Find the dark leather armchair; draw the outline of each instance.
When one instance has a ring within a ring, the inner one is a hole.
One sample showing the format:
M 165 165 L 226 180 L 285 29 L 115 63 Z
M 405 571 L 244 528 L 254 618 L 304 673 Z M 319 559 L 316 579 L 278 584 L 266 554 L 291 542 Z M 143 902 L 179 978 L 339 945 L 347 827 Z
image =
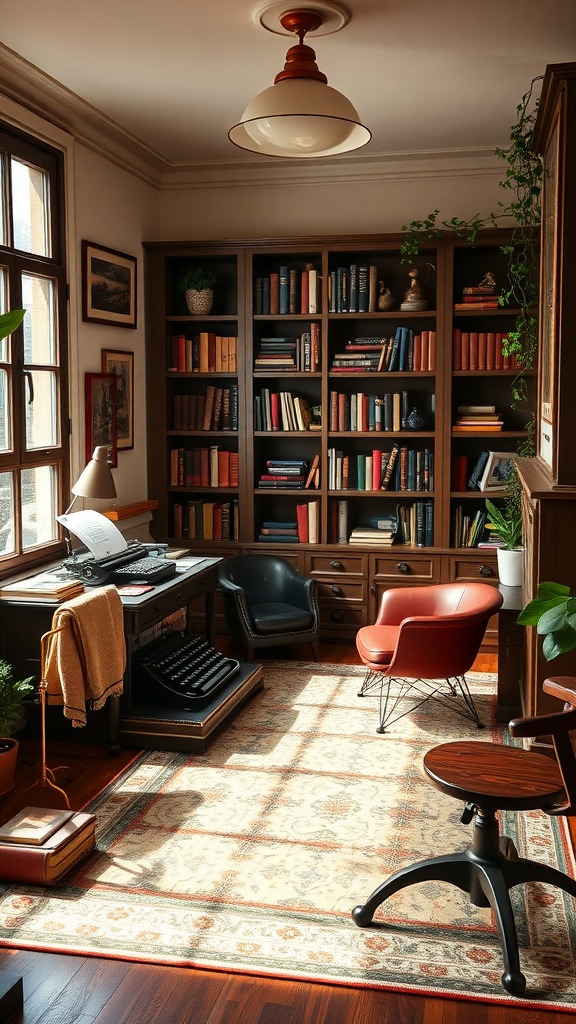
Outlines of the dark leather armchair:
M 280 646 L 297 643 L 311 643 L 314 660 L 316 656 L 316 645 L 319 629 L 319 615 L 316 580 L 303 575 L 284 559 L 271 555 L 239 555 L 225 561 L 220 568 L 220 590 L 223 596 L 225 618 L 235 643 L 245 650 L 248 660 L 252 659 L 254 649 Z

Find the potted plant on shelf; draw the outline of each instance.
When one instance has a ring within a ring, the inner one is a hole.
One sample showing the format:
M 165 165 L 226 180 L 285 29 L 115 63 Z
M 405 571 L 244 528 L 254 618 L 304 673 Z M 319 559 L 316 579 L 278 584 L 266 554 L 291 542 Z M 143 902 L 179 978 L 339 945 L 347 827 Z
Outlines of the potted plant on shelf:
M 0 796 L 13 788 L 16 762 L 19 744 L 12 735 L 20 721 L 22 707 L 35 689 L 32 676 L 21 680 L 14 680 L 12 666 L 0 658 Z
M 502 546 L 497 548 L 497 558 L 499 578 L 502 585 L 509 586 L 520 586 L 522 581 L 523 552 L 522 541 L 522 519 L 520 486 L 517 478 L 511 482 L 504 498 L 502 506 L 496 506 L 489 498 L 485 500 L 486 507 L 491 523 L 497 532 L 502 542 Z
M 562 654 L 576 648 L 576 597 L 571 596 L 570 587 L 553 582 L 543 582 L 539 584 L 536 598 L 529 602 L 520 614 L 517 620 L 518 624 L 527 626 L 536 625 L 538 634 L 543 636 L 542 652 L 546 660 L 550 661 Z
M 209 315 L 212 309 L 214 297 L 214 290 L 218 280 L 216 274 L 204 267 L 190 265 L 182 270 L 178 279 L 178 289 L 185 293 L 186 301 L 189 311 L 193 315 Z

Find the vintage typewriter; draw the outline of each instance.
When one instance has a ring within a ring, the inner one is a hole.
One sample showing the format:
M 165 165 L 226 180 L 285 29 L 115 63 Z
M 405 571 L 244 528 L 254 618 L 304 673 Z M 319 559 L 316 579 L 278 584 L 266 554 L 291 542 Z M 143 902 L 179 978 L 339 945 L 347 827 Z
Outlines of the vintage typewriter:
M 169 632 L 132 655 L 132 677 L 133 699 L 143 696 L 152 699 L 154 703 L 178 706 L 192 710 L 206 702 L 239 671 L 240 666 L 237 660 L 226 657 L 212 647 L 204 637 L 187 635 L 177 632 Z
M 172 560 L 148 554 L 151 545 L 131 541 L 123 551 L 98 560 L 85 549 L 63 562 L 63 567 L 68 574 L 88 585 L 102 585 L 106 583 L 127 584 L 133 582 L 143 582 L 154 584 L 165 581 L 176 574 L 176 563 Z

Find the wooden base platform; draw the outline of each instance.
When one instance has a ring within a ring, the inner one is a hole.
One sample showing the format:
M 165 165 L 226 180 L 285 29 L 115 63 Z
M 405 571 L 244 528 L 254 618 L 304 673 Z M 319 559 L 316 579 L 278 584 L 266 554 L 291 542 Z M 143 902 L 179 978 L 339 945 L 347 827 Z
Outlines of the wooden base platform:
M 129 715 L 120 718 L 120 741 L 122 745 L 149 749 L 204 753 L 209 743 L 226 723 L 255 692 L 262 689 L 264 682 L 264 673 L 261 665 L 241 663 L 238 673 L 215 696 L 213 700 L 197 710 L 190 711 L 180 707 L 168 707 L 163 696 L 163 703 L 156 705 L 150 703 L 144 704 L 133 702 Z

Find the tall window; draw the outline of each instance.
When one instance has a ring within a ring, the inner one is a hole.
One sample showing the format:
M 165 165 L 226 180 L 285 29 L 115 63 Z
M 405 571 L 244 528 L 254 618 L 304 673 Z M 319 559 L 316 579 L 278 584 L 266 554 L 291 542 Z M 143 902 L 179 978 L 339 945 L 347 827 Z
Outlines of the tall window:
M 56 519 L 68 487 L 68 437 L 66 357 L 66 279 L 64 255 L 63 176 L 61 154 L 0 123 L 0 312 L 23 307 L 26 311 L 21 327 L 0 343 L 0 577 L 21 567 L 58 556 L 62 547 Z

